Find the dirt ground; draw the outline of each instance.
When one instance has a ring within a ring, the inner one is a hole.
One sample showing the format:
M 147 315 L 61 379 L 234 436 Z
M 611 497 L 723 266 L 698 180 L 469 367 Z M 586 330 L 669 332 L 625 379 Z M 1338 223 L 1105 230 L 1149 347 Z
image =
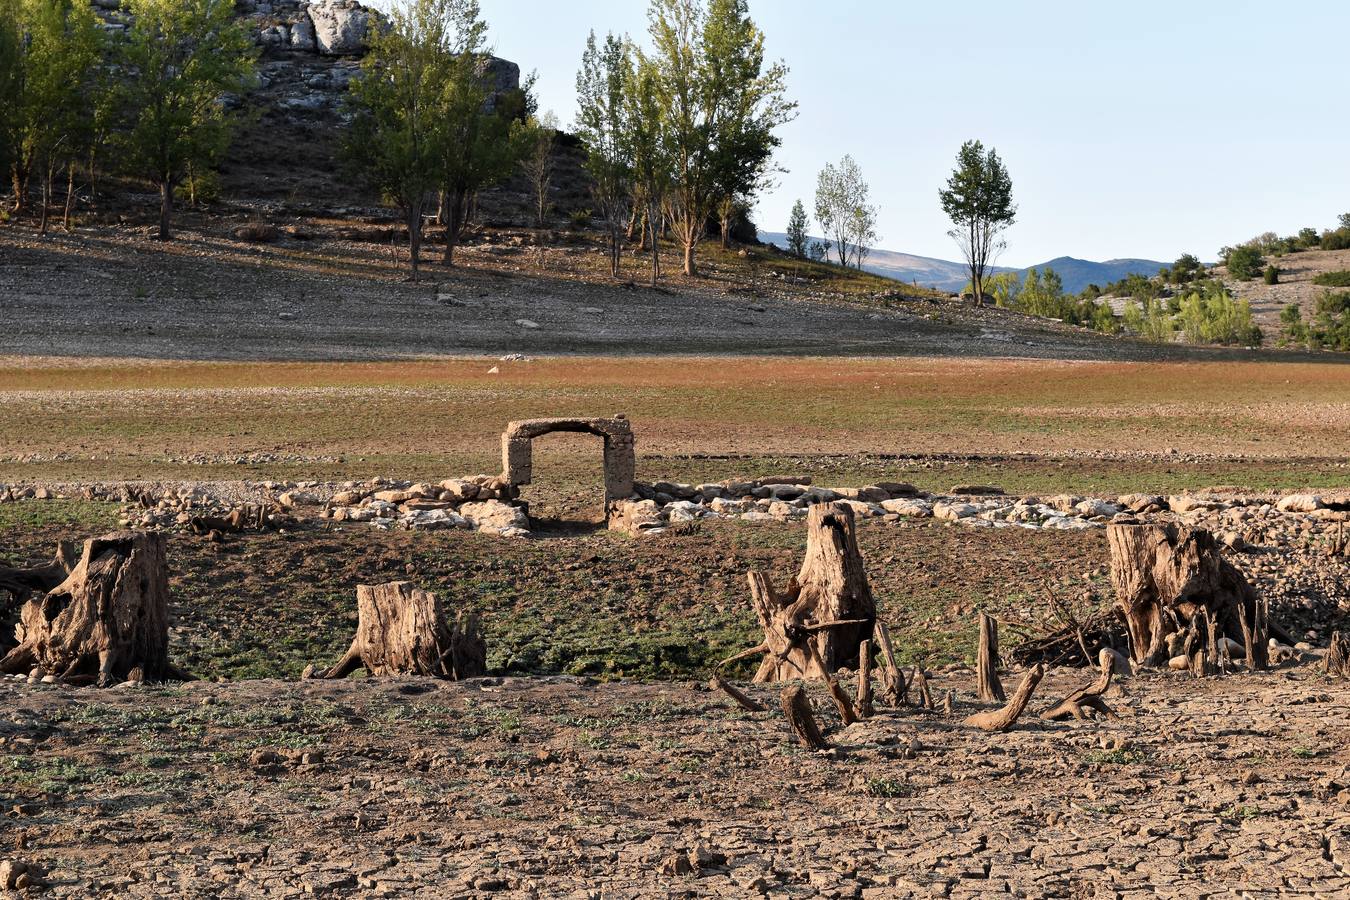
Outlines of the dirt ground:
M 96 691 L 0 683 L 0 756 L 7 856 L 45 870 L 46 897 L 260 896 L 523 897 L 1154 897 L 1335 897 L 1350 894 L 1350 733 L 1343 714 L 1350 688 L 1323 680 L 1312 661 L 1273 673 L 1210 679 L 1151 674 L 1124 682 L 1108 700 L 1122 718 L 1112 723 L 1051 724 L 1030 717 L 1008 735 L 985 735 L 959 723 L 974 707 L 968 673 L 939 674 L 935 686 L 956 692 L 955 714 L 886 708 L 874 719 L 843 729 L 824 697 L 814 699 L 835 750 L 821 756 L 793 744 L 771 690 L 751 689 L 770 711 L 744 714 L 700 685 L 609 683 L 564 678 L 486 679 L 457 684 L 385 679 L 333 683 L 264 681 Z M 1084 681 L 1082 673 L 1057 670 L 1042 684 L 1035 712 Z
M 772 265 L 753 275 L 740 259 L 706 244 L 707 277 L 692 282 L 673 274 L 661 289 L 643 288 L 643 260 L 626 259 L 625 281 L 617 284 L 597 272 L 601 250 L 587 239 L 561 234 L 539 262 L 533 234 L 491 235 L 463 250 L 460 268 L 449 270 L 430 265 L 425 282 L 404 284 L 400 260 L 379 227 L 353 237 L 351 224 L 305 221 L 297 226 L 304 239 L 286 236 L 277 244 L 248 244 L 228 237 L 229 222 L 212 221 L 196 229 L 186 223 L 176 242 L 166 245 L 148 238 L 144 228 L 110 226 L 39 238 L 22 228 L 0 229 L 0 353 L 169 359 L 390 359 L 435 354 L 780 354 L 989 356 L 1085 359 L 1234 358 L 1244 354 L 1149 345 L 997 310 L 975 311 L 897 283 L 872 278 L 840 285 L 771 279 Z

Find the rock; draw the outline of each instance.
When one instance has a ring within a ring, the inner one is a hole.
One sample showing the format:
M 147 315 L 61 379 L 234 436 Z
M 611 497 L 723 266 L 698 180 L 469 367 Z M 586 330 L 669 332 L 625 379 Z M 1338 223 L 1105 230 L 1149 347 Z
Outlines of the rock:
M 1109 518 L 1121 512 L 1121 507 L 1100 499 L 1089 498 L 1076 503 L 1073 510 L 1083 516 L 1090 518 L 1100 516 Z
M 917 497 L 919 493 L 917 487 L 910 483 L 878 482 L 875 487 L 886 492 L 892 499 Z
M 1319 496 L 1304 494 L 1297 494 L 1284 497 L 1277 502 L 1276 507 L 1279 511 L 1289 513 L 1311 513 L 1324 507 L 1323 500 Z
M 540 327 L 538 323 L 532 320 L 526 319 L 519 319 L 514 323 L 522 328 L 531 329 L 537 329 Z
M 353 0 L 321 0 L 310 5 L 308 11 L 317 50 L 324 55 L 356 55 L 365 52 L 368 33 L 377 14 Z
M 1189 495 L 1170 496 L 1167 500 L 1168 505 L 1172 511 L 1181 514 L 1197 511 L 1208 511 L 1223 508 L 1224 503 L 1208 498 L 1202 498 Z
M 728 500 L 720 497 L 716 497 L 710 502 L 710 507 L 713 512 L 725 516 L 739 516 L 745 512 L 750 508 L 750 504 L 739 500 Z
M 916 499 L 892 499 L 881 503 L 882 509 L 888 512 L 911 518 L 928 518 L 933 516 L 933 510 L 930 504 L 925 501 Z
M 495 500 L 466 503 L 460 507 L 460 515 L 470 523 L 476 530 L 487 533 L 515 537 L 529 535 L 529 521 L 524 511 L 517 507 Z
M 694 521 L 708 514 L 708 510 L 699 504 L 688 500 L 678 500 L 668 505 L 665 509 L 667 519 L 671 522 L 683 522 Z
M 449 494 L 452 499 L 464 501 L 474 500 L 480 495 L 481 489 L 480 485 L 465 479 L 448 479 L 440 483 L 442 495 Z
M 975 516 L 980 511 L 976 506 L 967 503 L 942 501 L 933 506 L 932 513 L 935 518 L 944 521 L 955 521 Z
M 663 530 L 666 523 L 661 511 L 654 500 L 645 499 L 637 501 L 628 500 L 618 503 L 611 517 L 611 528 L 635 535 L 657 532 Z
M 1162 496 L 1135 493 L 1119 496 L 1116 502 L 1121 506 L 1135 513 L 1140 513 L 1151 510 L 1161 510 L 1167 508 L 1167 502 Z
M 373 500 L 388 504 L 400 504 L 414 498 L 414 494 L 406 490 L 388 490 L 375 493 L 372 497 Z
M 365 496 L 364 492 L 352 490 L 338 492 L 334 494 L 331 501 L 334 506 L 353 506 L 361 502 Z
M 1184 656 L 1174 656 L 1169 660 L 1168 665 L 1169 669 L 1176 671 L 1186 671 L 1189 667 L 1189 660 Z
M 957 485 L 953 487 L 949 493 L 954 496 L 997 496 L 1006 494 L 1004 489 L 999 486 L 971 484 L 969 485 Z
M 1246 552 L 1253 549 L 1248 543 L 1242 535 L 1236 532 L 1224 532 L 1220 538 L 1224 546 L 1236 552 Z
M 313 52 L 317 51 L 316 36 L 313 21 L 307 17 L 302 17 L 291 26 L 289 43 L 292 49 L 307 52 Z

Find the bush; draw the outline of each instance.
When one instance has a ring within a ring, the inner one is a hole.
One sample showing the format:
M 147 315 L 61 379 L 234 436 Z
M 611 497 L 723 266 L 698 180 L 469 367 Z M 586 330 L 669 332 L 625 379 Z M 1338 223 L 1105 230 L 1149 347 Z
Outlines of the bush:
M 1263 280 L 1266 285 L 1275 285 L 1279 283 L 1280 269 L 1273 265 L 1268 265 L 1264 271 Z
M 1255 324 L 1248 301 L 1236 299 L 1226 291 L 1219 288 L 1190 294 L 1183 299 L 1177 321 L 1187 340 L 1192 343 L 1209 343 L 1230 345 L 1259 346 L 1264 338 L 1260 328 Z
M 1231 278 L 1244 281 L 1253 279 L 1262 271 L 1265 261 L 1260 252 L 1256 247 L 1249 245 L 1245 245 L 1228 249 L 1224 260 Z
M 1327 272 L 1317 275 L 1313 280 L 1313 284 L 1326 287 L 1350 287 L 1350 271 L 1342 270 L 1337 271 Z
M 1175 321 L 1163 304 L 1153 298 L 1147 298 L 1141 301 L 1133 300 L 1126 305 L 1124 312 L 1124 323 L 1127 328 L 1146 340 L 1160 343 L 1170 341 L 1176 329 Z
M 569 225 L 571 229 L 577 231 L 589 229 L 592 224 L 593 212 L 588 208 L 574 210 L 569 217 Z
M 1334 231 L 1324 231 L 1321 238 L 1320 245 L 1322 250 L 1337 250 L 1350 249 L 1350 228 L 1341 228 Z

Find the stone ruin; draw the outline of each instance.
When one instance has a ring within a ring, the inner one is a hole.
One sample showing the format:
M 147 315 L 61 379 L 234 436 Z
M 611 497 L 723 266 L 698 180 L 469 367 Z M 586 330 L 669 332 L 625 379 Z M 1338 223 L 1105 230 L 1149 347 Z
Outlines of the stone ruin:
M 634 495 L 636 469 L 634 436 L 629 422 L 622 414 L 611 418 L 547 418 L 510 422 L 502 436 L 503 478 L 513 496 L 518 496 L 520 486 L 531 484 L 532 478 L 532 452 L 534 439 L 553 433 L 589 433 L 603 438 L 604 505 L 606 520 L 611 528 L 618 526 L 621 506 Z

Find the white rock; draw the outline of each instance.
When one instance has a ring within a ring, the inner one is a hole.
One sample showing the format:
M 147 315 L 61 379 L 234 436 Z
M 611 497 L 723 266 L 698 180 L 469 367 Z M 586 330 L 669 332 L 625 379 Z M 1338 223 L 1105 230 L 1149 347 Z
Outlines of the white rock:
M 1310 513 L 1324 507 L 1323 500 L 1319 496 L 1304 494 L 1297 494 L 1284 497 L 1279 500 L 1276 507 L 1279 511 L 1289 513 Z
M 939 501 L 932 507 L 932 514 L 937 519 L 945 521 L 956 521 L 974 516 L 980 511 L 972 504 L 960 502 Z
M 321 0 L 310 5 L 307 11 L 313 27 L 315 43 L 319 52 L 326 55 L 351 55 L 363 52 L 366 46 L 367 37 L 375 14 L 353 0 Z

